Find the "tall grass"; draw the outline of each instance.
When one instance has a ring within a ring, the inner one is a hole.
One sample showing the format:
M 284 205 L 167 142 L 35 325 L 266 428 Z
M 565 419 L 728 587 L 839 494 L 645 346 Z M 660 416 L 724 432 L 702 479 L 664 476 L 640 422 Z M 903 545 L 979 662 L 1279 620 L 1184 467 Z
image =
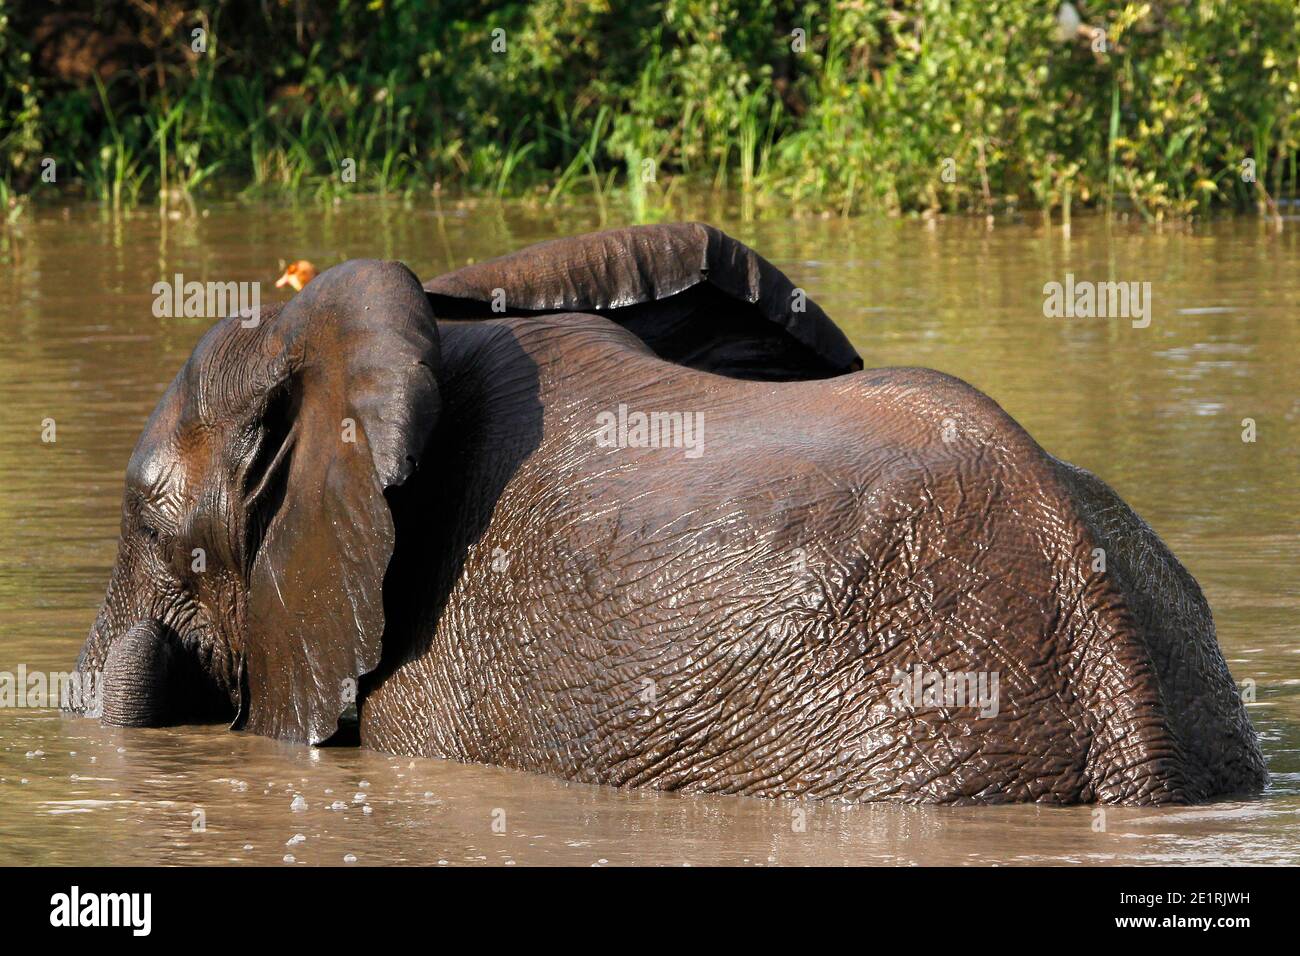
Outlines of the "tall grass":
M 109 100 L 105 85 L 96 76 L 95 85 L 104 113 L 106 132 L 97 151 L 91 153 L 88 164 L 82 165 L 78 160 L 77 165 L 92 195 L 118 209 L 125 201 L 135 204 L 150 172 L 144 167 L 142 138 L 139 131 L 146 125 L 144 118 L 137 115 L 128 118 L 131 129 L 123 130 Z
M 602 210 L 623 202 L 639 220 L 662 216 L 678 183 L 719 192 L 737 188 L 747 209 L 777 198 L 809 212 L 995 212 L 1035 207 L 1068 216 L 1080 207 L 1130 208 L 1151 220 L 1200 214 L 1218 205 L 1277 213 L 1279 197 L 1296 193 L 1300 148 L 1300 7 L 1291 0 L 1216 0 L 1088 3 L 1086 22 L 1107 32 L 1106 51 L 1059 35 L 1054 0 L 866 0 L 804 4 L 788 0 L 655 0 L 630 7 L 596 0 L 542 0 L 505 6 L 473 1 L 436 18 L 413 0 L 391 0 L 381 5 L 343 1 L 328 29 L 303 25 L 293 5 L 267 4 L 249 22 L 213 24 L 208 49 L 197 57 L 158 47 L 163 83 L 126 74 L 77 90 L 40 74 L 23 42 L 30 23 L 14 12 L 0 29 L 0 176 L 9 194 L 62 195 L 75 188 L 107 204 L 172 203 L 227 191 L 333 199 L 360 192 L 409 196 L 437 189 L 532 197 L 552 205 L 576 193 L 591 194 Z M 38 164 L 48 154 L 67 160 L 76 182 L 41 183 Z M 493 30 L 505 30 L 507 50 L 493 50 Z

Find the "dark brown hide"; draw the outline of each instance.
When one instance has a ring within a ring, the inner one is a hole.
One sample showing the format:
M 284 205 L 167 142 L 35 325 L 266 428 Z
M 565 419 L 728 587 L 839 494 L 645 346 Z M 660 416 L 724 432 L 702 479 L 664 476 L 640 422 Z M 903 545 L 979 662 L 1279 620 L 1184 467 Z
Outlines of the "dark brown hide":
M 590 782 L 707 792 L 939 802 L 1172 803 L 1257 791 L 1265 779 L 1261 755 L 1198 585 L 1144 522 L 1097 477 L 1051 457 L 991 399 L 960 380 L 927 369 L 867 369 L 824 313 L 761 257 L 706 225 L 684 224 L 623 230 L 548 243 L 420 285 L 399 263 L 351 262 L 326 271 L 254 331 L 228 322 L 208 333 L 151 418 L 129 467 L 121 546 L 111 585 L 78 666 L 150 674 L 125 666 L 153 652 L 114 650 L 139 620 L 157 621 L 240 710 L 239 727 L 314 744 L 331 736 L 355 691 L 362 744 L 390 752 L 484 762 Z M 971 696 L 899 699 L 910 675 Z M 660 416 L 659 441 L 608 423 L 635 413 Z M 207 573 L 188 574 L 183 561 L 197 542 L 213 556 Z M 154 715 L 152 684 L 143 684 L 128 712 Z M 976 700 L 981 674 L 997 693 Z

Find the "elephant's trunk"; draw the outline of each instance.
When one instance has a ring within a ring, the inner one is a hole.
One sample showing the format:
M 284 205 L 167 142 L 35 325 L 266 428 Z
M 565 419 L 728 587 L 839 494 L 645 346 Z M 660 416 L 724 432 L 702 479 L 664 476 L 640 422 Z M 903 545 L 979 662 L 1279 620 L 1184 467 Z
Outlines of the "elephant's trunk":
M 166 721 L 169 715 L 169 683 L 176 653 L 164 629 L 156 620 L 134 624 L 108 651 L 102 677 L 102 720 L 106 723 L 119 726 L 157 726 Z

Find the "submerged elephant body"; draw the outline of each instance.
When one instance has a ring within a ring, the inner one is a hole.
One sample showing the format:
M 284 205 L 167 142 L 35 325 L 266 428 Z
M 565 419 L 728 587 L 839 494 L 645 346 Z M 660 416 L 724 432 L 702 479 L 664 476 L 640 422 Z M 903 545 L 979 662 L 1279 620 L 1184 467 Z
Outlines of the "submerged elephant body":
M 400 594 L 417 594 L 436 581 L 416 613 L 391 617 L 385 643 L 402 649 L 367 682 L 361 741 L 383 750 L 491 763 L 594 782 L 761 795 L 811 794 L 865 799 L 1186 801 L 1250 786 L 1250 761 L 1219 763 L 1212 732 L 1222 731 L 1248 754 L 1249 729 L 1223 664 L 1183 687 L 1168 656 L 1218 655 L 1204 600 L 1156 540 L 1124 541 L 1145 529 L 1115 498 L 1120 534 L 1090 526 L 1102 484 L 1055 462 L 991 401 L 955 379 L 924 370 L 869 371 L 821 381 L 768 384 L 727 379 L 664 363 L 626 332 L 597 317 L 569 317 L 443 326 L 444 353 L 474 372 L 445 403 L 437 447 L 460 465 L 416 478 L 398 503 L 399 527 L 411 529 L 395 567 Z M 641 412 L 703 409 L 704 449 L 603 447 L 593 440 L 601 415 L 618 404 Z M 997 674 L 998 711 L 899 705 L 897 674 Z M 1174 613 L 1186 602 L 1201 630 L 1149 636 L 1188 645 L 1151 648 L 1118 577 L 1137 572 L 1166 591 L 1157 613 Z M 481 522 L 504 439 L 526 450 L 476 540 L 455 533 Z M 539 367 L 539 382 L 489 405 L 493 382 L 518 370 L 520 351 Z M 1160 551 L 1113 549 L 1107 574 L 1092 572 L 1103 539 Z M 483 444 L 487 416 L 522 426 Z M 412 717 L 410 701 L 447 700 Z M 524 410 L 540 396 L 539 421 Z M 755 407 L 781 411 L 756 422 Z
M 709 792 L 948 802 L 1184 802 L 1259 789 L 1263 763 L 1198 586 L 1145 524 L 1099 479 L 1052 458 L 991 400 L 957 379 L 923 369 L 866 369 L 821 310 L 791 312 L 789 281 L 744 247 L 702 227 L 659 227 L 562 241 L 419 285 L 400 265 L 353 262 L 325 273 L 253 336 L 229 326 L 208 335 L 157 410 L 131 462 L 119 565 L 78 667 L 100 671 L 121 636 L 166 631 L 172 654 L 138 653 L 142 667 L 165 655 L 171 671 L 210 675 L 194 695 L 226 701 L 238 727 L 278 737 L 322 742 L 355 695 L 363 744 L 385 751 L 490 763 L 590 782 Z M 178 568 L 195 545 L 217 556 L 200 580 Z M 231 362 L 253 356 L 246 381 L 209 388 Z M 131 709 L 110 685 L 111 715 Z M 486 305 L 504 287 L 507 314 Z

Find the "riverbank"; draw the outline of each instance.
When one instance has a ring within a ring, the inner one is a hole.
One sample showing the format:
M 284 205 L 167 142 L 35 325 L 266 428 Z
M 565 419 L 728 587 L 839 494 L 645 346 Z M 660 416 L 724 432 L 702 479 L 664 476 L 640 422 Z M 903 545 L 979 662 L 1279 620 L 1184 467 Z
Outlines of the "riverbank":
M 180 206 L 220 193 L 329 202 L 358 192 L 423 198 L 439 192 L 525 198 L 552 206 L 577 194 L 629 205 L 641 222 L 663 217 L 678 190 L 735 190 L 757 204 L 783 203 L 810 215 L 1048 212 L 1062 219 L 1080 208 L 1125 209 L 1151 221 L 1204 215 L 1219 207 L 1277 213 L 1276 197 L 1296 194 L 1300 130 L 1300 8 L 1286 0 L 1054 4 L 863 0 L 855 4 L 666 0 L 619 9 L 603 0 L 547 0 L 505 7 L 475 4 L 453 16 L 428 17 L 421 4 L 225 4 L 208 13 L 165 3 L 104 12 L 81 0 L 31 11 L 0 0 L 0 218 L 16 219 L 31 201 L 82 195 L 114 207 L 156 202 Z

